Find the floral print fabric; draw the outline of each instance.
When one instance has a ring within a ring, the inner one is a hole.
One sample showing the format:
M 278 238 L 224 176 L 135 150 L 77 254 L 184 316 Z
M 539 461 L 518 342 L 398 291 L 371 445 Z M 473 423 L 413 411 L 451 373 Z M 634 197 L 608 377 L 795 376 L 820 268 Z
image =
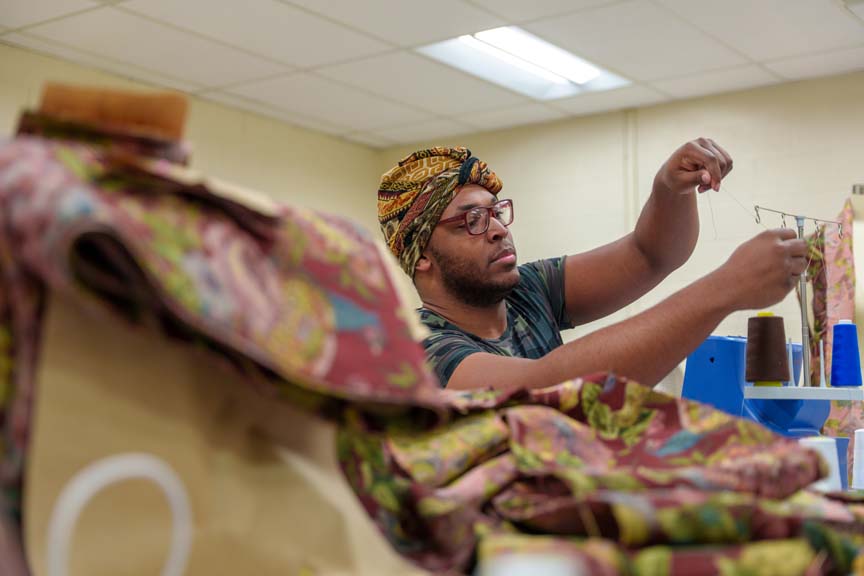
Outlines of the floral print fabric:
M 856 531 L 864 510 L 856 501 L 842 501 L 800 490 L 825 473 L 824 462 L 794 441 L 776 436 L 761 425 L 729 416 L 708 406 L 663 395 L 631 381 L 600 375 L 537 391 L 459 393 L 452 406 L 464 415 L 425 433 L 395 426 L 384 434 L 371 434 L 347 425 L 339 438 L 339 454 L 346 477 L 383 533 L 400 552 L 432 572 L 468 572 L 479 555 L 506 554 L 510 546 L 531 551 L 536 545 L 563 549 L 591 567 L 591 573 L 715 574 L 731 568 L 756 566 L 755 559 L 781 561 L 789 553 L 797 558 L 788 574 L 846 571 L 857 553 Z M 537 533 L 557 537 L 538 540 Z M 767 564 L 752 574 L 767 573 Z

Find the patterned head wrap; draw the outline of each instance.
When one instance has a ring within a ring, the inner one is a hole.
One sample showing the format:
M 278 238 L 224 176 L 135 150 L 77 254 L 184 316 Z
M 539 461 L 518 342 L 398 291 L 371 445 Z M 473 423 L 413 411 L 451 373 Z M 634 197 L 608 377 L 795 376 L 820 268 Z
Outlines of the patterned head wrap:
M 378 218 L 388 247 L 398 260 L 403 270 L 413 279 L 415 266 L 426 247 L 437 223 L 460 187 L 469 183 L 479 184 L 495 196 L 502 189 L 502 182 L 483 162 L 471 156 L 471 151 L 463 147 L 436 147 L 415 152 L 402 160 L 397 165 L 382 176 L 378 194 Z

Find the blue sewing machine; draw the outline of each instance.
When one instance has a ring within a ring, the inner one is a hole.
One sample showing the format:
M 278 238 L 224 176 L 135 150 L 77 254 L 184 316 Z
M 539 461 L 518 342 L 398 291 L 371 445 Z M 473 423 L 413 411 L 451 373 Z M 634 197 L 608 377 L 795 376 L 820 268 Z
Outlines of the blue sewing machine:
M 776 387 L 755 387 L 745 381 L 746 338 L 711 336 L 687 358 L 682 397 L 709 404 L 732 415 L 753 420 L 784 436 L 797 438 L 820 435 L 822 427 L 830 412 L 830 400 L 853 400 L 856 393 L 860 395 L 860 391 L 840 388 L 794 387 L 801 374 L 803 357 L 801 344 L 792 344 L 792 379 L 790 386 Z M 848 438 L 836 438 L 842 488 L 847 489 L 847 458 Z

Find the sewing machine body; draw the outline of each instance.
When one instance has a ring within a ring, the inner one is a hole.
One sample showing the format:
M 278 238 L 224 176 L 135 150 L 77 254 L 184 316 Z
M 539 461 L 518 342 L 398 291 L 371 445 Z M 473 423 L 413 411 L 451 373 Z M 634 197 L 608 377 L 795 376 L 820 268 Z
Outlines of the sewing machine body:
M 745 388 L 753 385 L 745 381 L 746 337 L 709 336 L 687 359 L 682 394 L 685 398 L 709 404 L 734 416 L 746 418 L 759 423 L 781 435 L 796 438 L 820 435 L 822 427 L 830 412 L 830 400 L 792 399 L 754 399 L 745 397 Z M 849 438 L 836 438 L 843 488 L 846 489 L 846 454 Z M 802 349 L 800 344 L 792 344 L 792 361 L 793 385 L 799 381 L 802 367 Z

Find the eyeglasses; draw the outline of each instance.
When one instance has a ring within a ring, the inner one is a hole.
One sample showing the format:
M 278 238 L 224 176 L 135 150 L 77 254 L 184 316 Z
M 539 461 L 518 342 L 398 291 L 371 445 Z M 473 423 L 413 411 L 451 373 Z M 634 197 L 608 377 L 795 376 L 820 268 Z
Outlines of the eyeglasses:
M 443 224 L 460 221 L 464 222 L 465 227 L 470 235 L 480 235 L 487 232 L 490 222 L 492 216 L 506 228 L 513 222 L 514 214 L 512 200 L 506 199 L 497 202 L 491 206 L 487 207 L 479 207 L 473 208 L 457 216 L 438 221 L 438 225 Z

